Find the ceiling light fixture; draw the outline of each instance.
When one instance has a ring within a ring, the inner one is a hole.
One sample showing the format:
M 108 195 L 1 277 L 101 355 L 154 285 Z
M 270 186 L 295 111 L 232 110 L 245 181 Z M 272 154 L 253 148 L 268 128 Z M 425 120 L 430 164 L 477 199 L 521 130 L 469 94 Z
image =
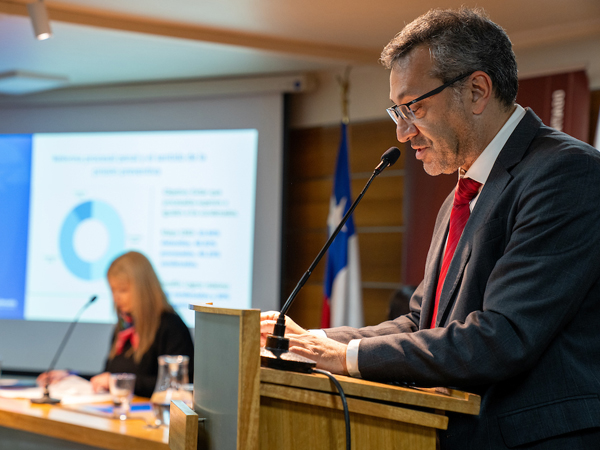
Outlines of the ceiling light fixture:
M 30 16 L 35 36 L 39 40 L 44 40 L 50 38 L 52 35 L 48 13 L 43 0 L 38 0 L 27 4 L 28 11 Z

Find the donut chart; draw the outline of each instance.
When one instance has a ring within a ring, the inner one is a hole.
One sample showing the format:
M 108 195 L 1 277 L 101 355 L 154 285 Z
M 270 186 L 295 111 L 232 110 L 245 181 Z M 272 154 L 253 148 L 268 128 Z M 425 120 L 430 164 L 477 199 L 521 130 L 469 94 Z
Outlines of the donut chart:
M 78 205 L 69 212 L 61 227 L 59 243 L 61 256 L 68 270 L 77 277 L 86 280 L 95 280 L 103 277 L 111 261 L 124 250 L 125 235 L 123 225 L 119 214 L 109 204 L 99 201 L 87 201 Z M 102 223 L 106 228 L 109 238 L 109 242 L 106 250 L 102 256 L 94 261 L 86 261 L 80 258 L 74 247 L 74 236 L 77 229 L 84 220 L 95 219 Z

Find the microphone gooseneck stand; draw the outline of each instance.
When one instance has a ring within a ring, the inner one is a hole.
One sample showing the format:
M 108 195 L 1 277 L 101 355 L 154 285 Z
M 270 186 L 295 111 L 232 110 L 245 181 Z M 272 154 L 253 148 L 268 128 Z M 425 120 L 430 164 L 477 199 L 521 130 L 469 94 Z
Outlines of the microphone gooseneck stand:
M 348 210 L 315 259 L 293 290 L 280 312 L 272 334 L 267 336 L 266 346 L 261 349 L 261 366 L 271 368 L 299 372 L 310 373 L 316 366 L 316 362 L 297 354 L 289 352 L 289 339 L 285 337 L 285 315 L 300 290 L 304 285 L 321 259 L 328 249 L 366 192 L 374 178 L 380 174 L 384 169 L 394 164 L 400 156 L 400 149 L 392 147 L 382 155 L 380 164 L 376 168 L 360 194 Z
M 38 404 L 55 404 L 60 403 L 61 400 L 50 397 L 49 388 L 49 372 L 53 370 L 74 328 L 83 312 L 97 299 L 97 296 L 92 296 L 88 302 L 81 307 L 75 318 L 71 323 L 53 359 L 47 372 L 48 376 L 47 380 L 44 386 L 43 395 L 41 398 L 31 399 L 31 403 Z

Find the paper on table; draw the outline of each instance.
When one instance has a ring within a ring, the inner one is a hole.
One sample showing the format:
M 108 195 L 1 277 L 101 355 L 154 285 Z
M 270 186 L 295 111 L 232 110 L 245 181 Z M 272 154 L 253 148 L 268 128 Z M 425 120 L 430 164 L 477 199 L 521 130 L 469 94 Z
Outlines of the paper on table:
M 49 386 L 50 396 L 59 399 L 65 404 L 84 403 L 103 402 L 110 401 L 111 397 L 109 393 L 94 393 L 91 382 L 75 375 L 70 375 Z M 2 389 L 0 386 L 0 397 L 9 398 L 24 398 L 26 399 L 39 398 L 43 396 L 43 389 L 40 387 L 17 389 L 13 388 L 9 389 Z
M 84 395 L 69 395 L 62 397 L 61 402 L 62 405 L 75 404 L 99 403 L 112 401 L 112 396 L 108 393 L 96 393 L 98 394 Z

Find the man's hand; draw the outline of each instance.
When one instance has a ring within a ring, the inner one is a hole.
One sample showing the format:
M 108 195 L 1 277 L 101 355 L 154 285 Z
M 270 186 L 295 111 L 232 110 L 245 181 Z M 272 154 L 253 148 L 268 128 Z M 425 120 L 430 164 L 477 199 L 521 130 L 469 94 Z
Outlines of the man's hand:
M 279 312 L 275 311 L 271 311 L 267 312 L 261 313 L 261 324 L 261 346 L 264 346 L 266 341 L 267 335 L 272 334 L 274 326 L 280 314 Z M 303 334 L 308 332 L 293 321 L 293 320 L 286 316 L 285 320 L 286 328 L 286 337 L 288 334 Z
M 307 333 L 299 335 L 292 335 L 288 336 L 290 340 L 290 351 L 310 359 L 317 362 L 317 367 L 337 374 L 348 375 L 346 364 L 346 355 L 347 345 L 328 338 L 321 337 L 311 333 Z

